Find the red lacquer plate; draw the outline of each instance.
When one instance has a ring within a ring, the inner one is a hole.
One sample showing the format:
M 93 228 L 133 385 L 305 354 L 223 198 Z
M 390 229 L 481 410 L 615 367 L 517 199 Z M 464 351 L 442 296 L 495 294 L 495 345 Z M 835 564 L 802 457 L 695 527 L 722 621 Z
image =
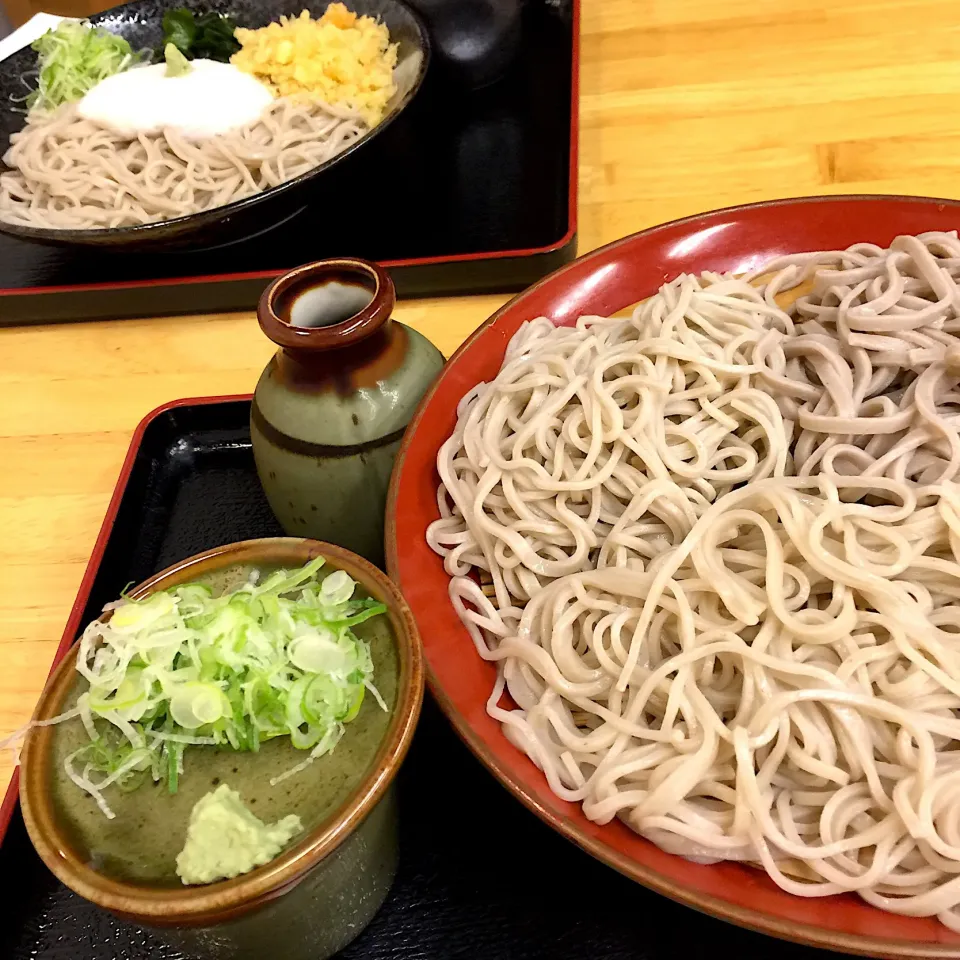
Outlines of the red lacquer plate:
M 399 584 L 416 617 L 425 648 L 430 689 L 466 744 L 517 798 L 559 832 L 597 858 L 649 888 L 702 911 L 764 933 L 815 946 L 882 958 L 960 957 L 960 938 L 934 920 L 896 916 L 879 911 L 851 895 L 809 900 L 784 893 L 759 870 L 735 864 L 699 865 L 663 852 L 618 822 L 599 827 L 586 818 L 578 805 L 562 801 L 551 792 L 541 772 L 505 738 L 484 707 L 494 681 L 494 666 L 479 659 L 447 596 L 448 580 L 439 557 L 425 543 L 426 526 L 437 517 L 435 460 L 438 448 L 454 429 L 457 402 L 472 386 L 497 374 L 507 342 L 523 321 L 543 315 L 567 325 L 583 314 L 609 315 L 654 293 L 660 284 L 682 272 L 745 271 L 783 253 L 845 247 L 860 240 L 886 245 L 898 234 L 960 228 L 960 202 L 925 198 L 860 196 L 795 199 L 729 208 L 652 228 L 603 247 L 550 275 L 505 305 L 463 344 L 424 399 L 405 437 L 394 471 L 387 521 L 388 571 Z

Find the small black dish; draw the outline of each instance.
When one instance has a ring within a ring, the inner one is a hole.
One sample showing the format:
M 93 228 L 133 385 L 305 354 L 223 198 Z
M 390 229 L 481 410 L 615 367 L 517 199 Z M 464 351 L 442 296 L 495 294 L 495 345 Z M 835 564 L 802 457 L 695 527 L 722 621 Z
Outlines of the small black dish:
M 423 82 L 430 61 L 430 43 L 426 27 L 418 14 L 401 0 L 348 0 L 347 6 L 357 14 L 375 17 L 387 25 L 392 41 L 399 43 L 396 77 L 398 89 L 380 123 L 337 156 L 286 183 L 229 204 L 198 213 L 139 226 L 74 230 L 26 227 L 0 221 L 0 232 L 45 244 L 95 246 L 126 250 L 217 246 L 291 216 L 322 191 L 328 171 L 350 158 L 389 126 L 410 103 Z M 260 28 L 284 15 L 296 16 L 305 8 L 314 17 L 322 16 L 330 0 L 135 0 L 90 17 L 90 21 L 124 37 L 134 50 L 156 47 L 162 40 L 162 17 L 166 10 L 184 6 L 199 12 L 214 11 L 231 14 L 241 27 Z M 0 158 L 7 151 L 11 134 L 21 129 L 25 122 L 24 97 L 33 86 L 37 56 L 29 47 L 0 62 Z

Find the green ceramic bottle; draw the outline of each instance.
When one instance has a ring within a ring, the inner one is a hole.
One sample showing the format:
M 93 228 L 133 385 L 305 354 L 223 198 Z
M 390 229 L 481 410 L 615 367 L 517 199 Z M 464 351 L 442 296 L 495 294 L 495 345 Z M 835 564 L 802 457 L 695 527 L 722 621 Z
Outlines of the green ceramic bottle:
M 424 336 L 391 318 L 396 295 L 390 277 L 378 265 L 358 259 L 337 259 L 306 265 L 281 276 L 263 293 L 258 308 L 258 320 L 265 334 L 280 348 L 260 376 L 252 404 L 251 433 L 258 474 L 271 507 L 287 534 L 323 540 L 343 546 L 382 566 L 385 505 L 391 469 L 403 433 L 421 397 L 442 368 L 443 356 Z

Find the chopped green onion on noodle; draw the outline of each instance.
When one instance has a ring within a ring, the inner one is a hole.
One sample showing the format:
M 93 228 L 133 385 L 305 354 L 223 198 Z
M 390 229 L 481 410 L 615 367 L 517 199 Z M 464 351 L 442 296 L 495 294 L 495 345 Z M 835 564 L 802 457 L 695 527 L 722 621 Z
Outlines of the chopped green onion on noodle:
M 125 39 L 101 27 L 66 19 L 33 42 L 32 47 L 38 54 L 38 86 L 27 99 L 30 109 L 50 111 L 65 103 L 79 100 L 100 81 L 144 61 L 148 55 L 135 53 Z

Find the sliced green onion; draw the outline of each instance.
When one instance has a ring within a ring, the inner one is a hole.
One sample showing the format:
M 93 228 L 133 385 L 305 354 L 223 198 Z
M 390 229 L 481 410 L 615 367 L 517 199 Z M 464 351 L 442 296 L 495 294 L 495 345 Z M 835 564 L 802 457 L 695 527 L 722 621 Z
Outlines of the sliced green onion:
M 38 54 L 38 86 L 27 99 L 31 109 L 52 110 L 64 103 L 79 100 L 94 86 L 102 80 L 141 62 L 149 57 L 149 53 L 135 54 L 126 40 L 100 27 L 71 20 L 64 20 L 32 43 L 32 47 Z
M 193 730 L 201 727 L 213 725 L 229 712 L 230 705 L 220 688 L 213 684 L 194 681 L 176 684 L 169 701 L 169 713 L 175 724 L 184 729 Z
M 258 583 L 256 576 L 231 593 L 216 598 L 205 584 L 185 584 L 138 601 L 127 598 L 107 606 L 105 616 L 85 629 L 79 644 L 77 671 L 91 683 L 72 711 L 47 723 L 80 717 L 91 741 L 64 761 L 65 775 L 94 798 L 106 816 L 113 816 L 101 791 L 113 784 L 133 790 L 148 771 L 174 793 L 182 776 L 184 752 L 196 746 L 228 746 L 241 751 L 256 751 L 265 740 L 287 735 L 296 748 L 310 751 L 308 757 L 273 783 L 295 774 L 337 746 L 346 724 L 357 717 L 368 690 L 385 711 L 387 707 L 373 683 L 373 665 L 368 645 L 354 634 L 351 627 L 385 611 L 385 605 L 369 599 L 353 599 L 357 584 L 342 570 L 321 578 L 322 557 L 297 570 L 277 570 Z

